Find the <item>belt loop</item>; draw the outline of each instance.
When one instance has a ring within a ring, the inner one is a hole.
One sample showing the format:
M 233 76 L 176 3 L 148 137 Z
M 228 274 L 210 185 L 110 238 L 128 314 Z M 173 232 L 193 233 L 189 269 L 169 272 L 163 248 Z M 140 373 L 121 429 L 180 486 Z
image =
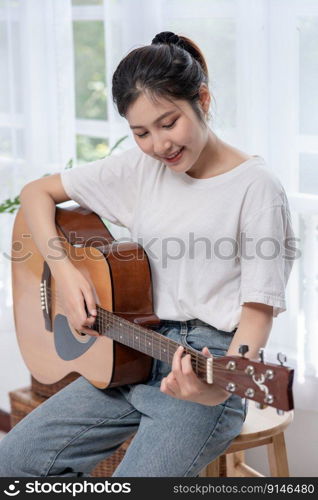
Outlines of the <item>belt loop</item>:
M 186 336 L 188 332 L 188 328 L 187 323 L 186 321 L 180 321 L 180 335 L 182 336 Z

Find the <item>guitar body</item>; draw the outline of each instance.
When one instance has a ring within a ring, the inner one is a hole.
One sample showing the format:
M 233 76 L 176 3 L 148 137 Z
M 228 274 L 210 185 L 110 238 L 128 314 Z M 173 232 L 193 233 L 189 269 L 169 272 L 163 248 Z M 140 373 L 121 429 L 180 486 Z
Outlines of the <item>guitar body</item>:
M 54 384 L 69 374 L 76 373 L 83 376 L 98 388 L 103 388 L 144 381 L 149 378 L 153 359 L 145 354 L 105 336 L 95 337 L 77 332 L 69 325 L 62 306 L 59 291 L 47 265 L 35 244 L 21 209 L 17 213 L 13 230 L 12 253 L 12 271 L 14 315 L 17 336 L 20 349 L 26 365 L 35 379 L 44 384 Z M 136 243 L 115 241 L 101 220 L 96 214 L 80 207 L 68 209 L 56 207 L 56 226 L 64 248 L 73 265 L 84 275 L 93 286 L 96 303 L 104 309 L 141 326 L 152 327 L 160 322 L 153 311 L 153 304 L 150 268 L 147 256 L 141 246 Z

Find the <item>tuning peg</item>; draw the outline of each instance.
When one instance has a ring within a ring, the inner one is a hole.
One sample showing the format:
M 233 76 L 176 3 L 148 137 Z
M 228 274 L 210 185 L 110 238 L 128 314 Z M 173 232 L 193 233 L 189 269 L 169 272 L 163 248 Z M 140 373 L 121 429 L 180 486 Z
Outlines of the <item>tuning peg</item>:
M 276 413 L 281 416 L 283 416 L 285 412 L 283 411 L 285 410 L 277 409 L 276 408 Z
M 284 353 L 280 352 L 277 355 L 277 359 L 281 365 L 282 367 L 287 361 L 287 357 Z
M 256 402 L 255 403 L 256 408 L 262 410 L 266 408 L 267 406 L 267 405 L 262 403 Z
M 241 355 L 243 358 L 244 356 L 249 350 L 249 346 L 247 345 L 241 344 L 239 347 L 238 351 Z
M 259 361 L 262 363 L 264 363 L 264 348 L 260 348 L 258 352 L 259 356 Z

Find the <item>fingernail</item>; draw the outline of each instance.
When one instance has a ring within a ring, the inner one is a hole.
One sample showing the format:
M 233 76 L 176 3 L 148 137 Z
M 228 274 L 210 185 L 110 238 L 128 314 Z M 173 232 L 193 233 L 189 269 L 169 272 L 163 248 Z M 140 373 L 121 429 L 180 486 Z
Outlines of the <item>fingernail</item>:
M 178 349 L 179 349 L 180 352 L 183 351 L 184 347 L 183 349 L 183 346 L 180 345 Z
M 95 309 L 91 310 L 91 314 L 94 315 L 98 314 L 97 313 L 97 311 L 98 310 Z

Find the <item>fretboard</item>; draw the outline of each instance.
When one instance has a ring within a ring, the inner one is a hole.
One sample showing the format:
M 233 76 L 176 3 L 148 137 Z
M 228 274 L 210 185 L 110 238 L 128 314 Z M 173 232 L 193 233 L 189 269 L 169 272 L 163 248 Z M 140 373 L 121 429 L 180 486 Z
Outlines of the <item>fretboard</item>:
M 174 340 L 170 339 L 159 333 L 152 330 L 133 323 L 106 310 L 97 305 L 97 316 L 95 321 L 94 328 L 99 333 L 119 342 L 134 349 L 171 365 L 174 354 L 180 344 Z M 192 366 L 197 376 L 206 382 L 206 357 L 198 351 L 187 346 L 183 346 L 185 354 L 190 354 Z

